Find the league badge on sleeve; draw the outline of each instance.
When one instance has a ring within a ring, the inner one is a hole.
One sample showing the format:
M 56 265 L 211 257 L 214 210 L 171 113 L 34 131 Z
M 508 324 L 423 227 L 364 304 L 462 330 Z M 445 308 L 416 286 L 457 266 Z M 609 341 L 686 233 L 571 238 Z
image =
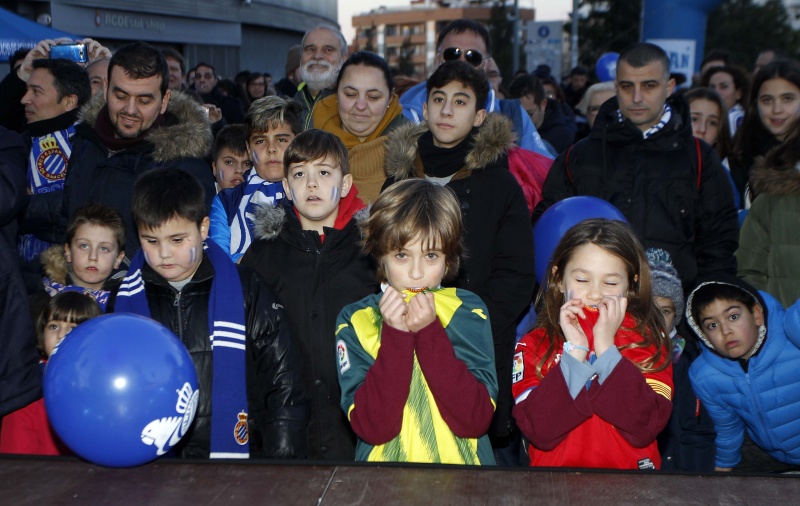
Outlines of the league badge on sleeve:
M 340 370 L 340 375 L 347 371 L 350 367 L 350 363 L 349 356 L 346 344 L 342 339 L 337 342 L 337 353 L 339 366 Z
M 519 352 L 514 355 L 512 374 L 512 382 L 515 383 L 523 379 L 524 373 L 524 365 L 523 356 L 522 352 Z

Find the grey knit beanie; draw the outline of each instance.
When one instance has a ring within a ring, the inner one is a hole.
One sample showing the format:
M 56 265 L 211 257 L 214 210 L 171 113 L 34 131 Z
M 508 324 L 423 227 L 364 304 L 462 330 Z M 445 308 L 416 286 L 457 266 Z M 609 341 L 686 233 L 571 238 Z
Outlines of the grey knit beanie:
M 646 254 L 651 271 L 653 284 L 653 295 L 656 297 L 664 297 L 670 299 L 674 303 L 676 313 L 674 321 L 674 325 L 678 325 L 683 317 L 684 309 L 684 299 L 681 280 L 679 279 L 678 274 L 672 263 L 671 258 L 668 252 L 662 249 L 651 248 L 646 250 Z

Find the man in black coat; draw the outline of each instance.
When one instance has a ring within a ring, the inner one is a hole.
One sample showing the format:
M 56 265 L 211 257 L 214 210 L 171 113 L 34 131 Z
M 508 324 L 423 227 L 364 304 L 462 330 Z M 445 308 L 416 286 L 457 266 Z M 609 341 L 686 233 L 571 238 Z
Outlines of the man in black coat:
M 16 239 L 17 230 L 16 217 L 25 194 L 26 180 L 25 172 L 26 150 L 22 137 L 0 126 L 0 417 L 28 405 L 41 396 L 41 377 L 38 365 L 39 359 L 33 326 L 28 314 L 28 305 L 17 256 Z
M 156 168 L 178 168 L 190 173 L 201 182 L 205 192 L 207 207 L 210 211 L 211 200 L 216 193 L 213 174 L 204 158 L 210 150 L 213 139 L 210 126 L 201 106 L 187 95 L 168 89 L 169 69 L 161 52 L 146 43 L 138 42 L 120 48 L 111 59 L 109 66 L 109 83 L 106 97 L 96 96 L 81 111 L 81 121 L 77 126 L 65 184 L 63 217 L 67 218 L 83 205 L 90 203 L 103 203 L 117 209 L 126 225 L 126 254 L 130 259 L 139 247 L 139 239 L 131 217 L 131 190 L 136 179 L 143 173 Z
M 669 252 L 682 279 L 684 289 L 691 287 L 697 278 L 718 273 L 736 274 L 736 261 L 734 255 L 738 242 L 738 224 L 731 186 L 714 149 L 693 137 L 688 106 L 681 97 L 670 97 L 676 83 L 670 77 L 670 62 L 663 50 L 653 44 L 639 43 L 622 52 L 619 58 L 616 81 L 617 97 L 606 102 L 601 109 L 589 137 L 579 142 L 558 157 L 551 168 L 543 188 L 543 199 L 535 209 L 533 217 L 534 223 L 548 207 L 565 198 L 581 195 L 594 196 L 608 201 L 620 210 L 646 248 L 662 248 Z

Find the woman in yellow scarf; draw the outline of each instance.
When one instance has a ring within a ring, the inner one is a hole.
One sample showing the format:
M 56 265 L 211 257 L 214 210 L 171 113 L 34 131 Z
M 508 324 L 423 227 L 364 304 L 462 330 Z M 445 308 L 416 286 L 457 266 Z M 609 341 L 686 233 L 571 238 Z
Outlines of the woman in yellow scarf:
M 375 202 L 386 179 L 384 168 L 385 147 L 384 143 L 389 132 L 408 121 L 402 114 L 388 65 L 384 59 L 372 52 L 360 51 L 350 56 L 344 63 L 339 73 L 336 94 L 326 97 L 315 107 L 313 115 L 313 126 L 338 136 L 348 148 L 350 172 L 360 197 L 366 202 Z

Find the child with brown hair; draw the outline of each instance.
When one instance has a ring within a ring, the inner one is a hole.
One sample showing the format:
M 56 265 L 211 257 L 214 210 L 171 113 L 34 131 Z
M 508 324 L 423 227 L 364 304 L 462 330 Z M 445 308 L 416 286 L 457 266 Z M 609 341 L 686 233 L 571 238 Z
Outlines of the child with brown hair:
M 462 251 L 462 224 L 460 206 L 454 193 L 449 189 L 421 179 L 410 179 L 391 185 L 376 201 L 364 226 L 364 251 L 378 261 L 378 278 L 383 284 L 383 293 L 369 296 L 344 308 L 338 317 L 336 329 L 339 382 L 342 388 L 341 405 L 359 439 L 356 452 L 356 460 L 484 465 L 495 465 L 495 460 L 487 433 L 494 413 L 497 391 L 492 334 L 486 306 L 476 294 L 457 288 L 441 288 L 442 279 L 451 279 L 458 272 Z
M 672 353 L 660 311 L 653 300 L 651 274 L 644 251 L 631 229 L 623 222 L 591 218 L 575 225 L 563 237 L 553 253 L 547 280 L 540 293 L 544 301 L 537 328 L 523 337 L 516 346 L 513 369 L 514 415 L 521 430 L 528 440 L 531 466 L 633 469 L 660 469 L 661 463 L 656 438 L 668 421 L 672 408 Z

